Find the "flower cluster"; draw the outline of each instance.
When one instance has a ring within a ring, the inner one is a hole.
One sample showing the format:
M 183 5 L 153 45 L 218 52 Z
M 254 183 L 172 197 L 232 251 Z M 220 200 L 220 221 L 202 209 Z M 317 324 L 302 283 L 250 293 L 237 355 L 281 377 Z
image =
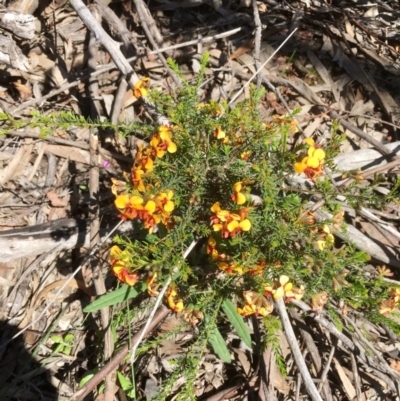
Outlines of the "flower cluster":
M 140 145 L 136 152 L 134 161 L 130 176 L 125 174 L 125 182 L 113 179 L 112 192 L 116 195 L 115 204 L 123 219 L 139 219 L 145 228 L 151 233 L 155 230 L 156 226 L 161 223 L 168 228 L 172 225 L 171 214 L 176 206 L 172 200 L 174 193 L 172 190 L 157 191 L 155 194 L 155 187 L 158 189 L 159 184 L 151 185 L 145 181 L 146 177 L 153 172 L 155 164 L 155 160 L 163 157 L 166 152 L 174 154 L 177 150 L 177 146 L 172 140 L 172 127 L 161 126 L 155 134 L 151 137 L 150 146 L 146 146 Z
M 172 200 L 173 195 L 173 191 L 169 190 L 168 192 L 162 192 L 156 195 L 151 195 L 144 197 L 137 195 L 131 195 L 125 194 L 117 196 L 115 203 L 116 206 L 123 218 L 132 220 L 137 218 L 143 223 L 143 227 L 148 229 L 151 234 L 159 223 L 161 223 L 168 227 L 171 223 L 171 214 L 175 206 Z
M 384 301 L 380 304 L 379 310 L 382 315 L 386 315 L 392 312 L 399 305 L 400 301 L 400 288 L 394 288 L 390 290 L 389 296 L 391 297 Z
M 110 251 L 110 260 L 112 267 L 112 271 L 117 278 L 123 283 L 133 286 L 139 279 L 139 275 L 135 272 L 131 272 L 130 263 L 130 256 L 129 252 L 121 250 L 118 246 L 113 246 Z
M 303 173 L 309 178 L 314 181 L 319 176 L 323 175 L 323 168 L 325 156 L 325 153 L 323 149 L 317 147 L 312 138 L 307 138 L 303 141 L 309 146 L 307 156 L 303 157 L 301 161 L 295 163 L 294 168 L 295 172 L 299 174 Z
M 264 287 L 265 295 L 267 296 L 272 295 L 275 300 L 279 299 L 284 296 L 285 298 L 285 302 L 289 303 L 292 299 L 299 300 L 303 297 L 305 291 L 303 285 L 299 288 L 293 286 L 293 284 L 289 282 L 289 277 L 285 275 L 281 275 L 278 281 L 272 284 L 267 285 Z
M 212 226 L 214 231 L 221 233 L 221 237 L 225 239 L 232 237 L 239 234 L 250 230 L 251 226 L 250 220 L 246 218 L 247 215 L 251 208 L 244 208 L 237 212 L 239 213 L 231 213 L 230 211 L 222 209 L 219 202 L 217 202 L 211 207 L 211 211 L 215 214 L 211 218 Z

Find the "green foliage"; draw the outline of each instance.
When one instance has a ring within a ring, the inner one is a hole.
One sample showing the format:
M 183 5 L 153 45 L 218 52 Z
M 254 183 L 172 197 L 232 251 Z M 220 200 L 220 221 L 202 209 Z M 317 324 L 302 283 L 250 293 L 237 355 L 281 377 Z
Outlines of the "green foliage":
M 236 331 L 239 336 L 249 348 L 252 348 L 252 344 L 251 337 L 246 324 L 245 323 L 242 316 L 238 313 L 236 307 L 229 299 L 225 299 L 222 304 L 222 307 L 230 322 Z
M 193 387 L 201 361 L 210 344 L 218 358 L 228 364 L 231 360 L 229 346 L 224 339 L 223 324 L 227 318 L 241 339 L 251 348 L 252 340 L 242 316 L 256 315 L 264 317 L 263 347 L 271 347 L 281 374 L 287 373 L 279 342 L 280 322 L 273 312 L 273 296 L 284 296 L 287 303 L 293 298 L 302 298 L 317 310 L 325 306 L 333 322 L 342 330 L 341 318 L 332 306 L 339 300 L 377 322 L 388 325 L 396 333 L 400 332 L 398 324 L 378 312 L 382 304 L 393 296 L 393 286 L 383 280 L 383 273 L 366 276 L 364 268 L 369 256 L 355 249 L 352 244 L 335 243 L 331 231 L 345 229 L 341 216 L 341 204 L 337 201 L 338 190 L 322 170 L 312 179 L 315 184 L 311 192 L 290 187 L 288 176 L 294 174 L 294 168 L 321 147 L 307 142 L 289 150 L 287 141 L 298 130 L 293 115 L 276 116 L 263 121 L 259 106 L 265 90 L 250 87 L 249 98 L 233 108 L 226 102 L 219 103 L 197 98 L 203 81 L 209 56 L 204 54 L 200 62 L 200 72 L 194 81 L 186 82 L 174 60 L 168 60 L 169 67 L 182 79 L 182 85 L 169 95 L 149 88 L 148 98 L 171 122 L 171 127 L 158 127 L 150 123 L 93 121 L 69 112 L 53 113 L 45 116 L 33 111 L 30 121 L 16 120 L 6 114 L 0 114 L 3 134 L 24 127 L 38 128 L 43 136 L 51 135 L 57 128 L 66 130 L 76 127 L 111 129 L 125 136 L 134 134 L 149 142 L 148 148 L 138 148 L 133 167 L 129 166 L 123 180 L 113 182 L 112 188 L 119 213 L 131 221 L 141 235 L 137 240 L 117 236 L 114 240 L 117 247 L 110 259 L 114 273 L 122 282 L 136 283 L 134 287 L 124 286 L 101 297 L 86 307 L 84 312 L 93 312 L 105 307 L 118 304 L 127 305 L 146 287 L 150 294 L 156 295 L 170 276 L 172 283 L 166 293 L 166 304 L 195 328 L 195 336 L 182 356 L 174 360 L 175 369 L 165 380 L 155 400 L 164 401 L 170 394 L 179 377 L 184 376 L 184 385 L 179 389 L 178 400 L 194 400 Z M 374 188 L 383 182 L 384 177 L 377 175 L 370 186 L 360 185 L 358 172 L 346 173 L 355 181 L 340 192 L 352 207 L 382 207 L 386 201 L 376 195 Z M 332 130 L 332 136 L 317 164 L 336 169 L 332 158 L 338 154 L 344 137 L 339 134 L 339 126 L 335 123 Z M 112 327 L 117 343 L 119 330 L 129 325 L 132 318 L 142 311 L 139 307 L 129 310 L 116 308 Z M 322 197 L 333 218 L 323 222 L 316 221 L 307 204 L 312 194 Z M 147 340 L 137 351 L 140 356 L 157 347 L 164 339 L 173 337 L 183 325 L 179 325 L 164 336 Z M 119 373 L 120 384 L 129 396 L 134 389 L 134 379 Z M 400 183 L 398 178 L 388 196 L 391 201 L 398 202 Z M 182 256 L 194 240 L 197 244 L 186 259 Z
M 86 313 L 92 313 L 106 307 L 115 305 L 129 299 L 134 298 L 139 294 L 134 288 L 127 285 L 123 285 L 118 289 L 110 292 L 101 296 L 97 299 L 86 306 L 83 310 Z

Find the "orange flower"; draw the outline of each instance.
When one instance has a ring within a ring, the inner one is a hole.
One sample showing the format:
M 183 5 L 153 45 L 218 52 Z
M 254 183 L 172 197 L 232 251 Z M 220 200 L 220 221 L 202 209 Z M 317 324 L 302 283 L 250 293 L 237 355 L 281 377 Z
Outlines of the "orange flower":
M 172 140 L 171 128 L 166 126 L 161 126 L 158 133 L 153 136 L 150 142 L 150 144 L 156 153 L 157 158 L 162 158 L 165 154 L 166 150 L 169 153 L 175 153 L 177 150 L 177 146 Z
M 112 270 L 115 275 L 120 281 L 129 285 L 132 286 L 138 281 L 139 277 L 140 276 L 136 273 L 132 273 L 128 270 L 123 262 L 117 262 L 113 265 Z
M 117 208 L 124 218 L 131 219 L 135 219 L 138 215 L 138 211 L 142 210 L 144 201 L 142 197 L 138 196 L 122 195 L 118 195 L 114 203 Z
M 233 274 L 235 273 L 242 274 L 247 270 L 241 266 L 234 262 L 226 263 L 228 262 L 218 262 L 217 264 L 219 268 L 219 269 L 228 274 Z
M 237 308 L 238 313 L 244 316 L 248 316 L 253 314 L 257 315 L 266 316 L 272 313 L 273 309 L 273 304 L 262 295 L 254 291 L 247 291 L 243 293 L 243 295 L 245 300 L 245 304 L 243 308 Z
M 148 89 L 150 85 L 150 78 L 146 77 L 145 77 L 141 79 L 135 84 L 133 93 L 136 98 L 145 97 L 148 95 Z

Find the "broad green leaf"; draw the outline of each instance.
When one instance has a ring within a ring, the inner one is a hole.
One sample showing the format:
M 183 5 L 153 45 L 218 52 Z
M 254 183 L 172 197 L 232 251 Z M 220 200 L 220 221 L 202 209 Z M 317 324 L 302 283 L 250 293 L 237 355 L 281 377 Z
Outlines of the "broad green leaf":
M 123 285 L 118 289 L 109 293 L 105 294 L 101 296 L 90 304 L 86 306 L 83 310 L 85 313 L 89 313 L 97 311 L 105 307 L 111 306 L 137 296 L 138 292 L 132 287 L 127 285 Z
M 230 322 L 236 331 L 239 336 L 248 347 L 252 348 L 252 343 L 250 334 L 242 316 L 238 313 L 235 306 L 229 299 L 225 299 L 222 304 L 222 307 Z
M 226 343 L 216 326 L 213 327 L 210 333 L 208 340 L 217 355 L 223 362 L 227 363 L 231 363 L 231 359 L 229 351 L 226 345 Z
M 118 371 L 117 370 L 117 375 L 122 389 L 126 392 L 130 391 L 132 388 L 132 384 L 128 378 L 127 378 Z

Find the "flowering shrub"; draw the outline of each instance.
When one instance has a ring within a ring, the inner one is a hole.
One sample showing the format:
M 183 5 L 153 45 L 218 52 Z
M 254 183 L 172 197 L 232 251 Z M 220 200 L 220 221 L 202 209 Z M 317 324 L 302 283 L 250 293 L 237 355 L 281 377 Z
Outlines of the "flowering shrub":
M 143 129 L 148 135 L 142 138 L 149 144 L 138 146 L 130 173 L 126 172 L 122 180 L 113 179 L 111 190 L 115 196 L 115 206 L 122 219 L 132 220 L 136 228 L 144 233 L 141 240 L 131 241 L 121 238 L 115 239 L 119 246 L 111 248 L 110 259 L 113 272 L 121 282 L 132 285 L 138 282 L 145 283 L 149 297 L 157 296 L 168 277 L 172 278 L 164 299 L 165 304 L 193 325 L 215 328 L 221 304 L 228 299 L 236 305 L 238 314 L 244 317 L 255 315 L 267 319 L 274 314 L 274 301 L 283 297 L 286 303 L 302 299 L 309 303 L 314 311 L 320 311 L 334 299 L 341 299 L 344 304 L 364 311 L 377 318 L 392 311 L 400 301 L 400 296 L 378 277 L 373 283 L 363 275 L 361 267 L 369 258 L 349 245 L 335 246 L 334 230 L 343 230 L 344 214 L 331 195 L 325 207 L 334 215 L 331 220 L 318 222 L 307 206 L 307 197 L 300 191 L 287 185 L 287 175 L 304 174 L 314 186 L 314 190 L 326 195 L 335 193 L 324 175 L 325 165 L 330 161 L 339 141 L 335 139 L 323 149 L 311 137 L 304 140 L 305 144 L 293 150 L 287 149 L 287 138 L 298 132 L 294 116 L 275 117 L 263 122 L 257 107 L 264 91 L 252 89 L 250 98 L 232 109 L 228 104 L 197 100 L 198 86 L 186 84 L 173 97 L 151 90 L 149 78 L 140 80 L 135 89 L 135 97 L 149 97 L 171 121 L 171 125 Z M 185 260 L 183 254 L 194 240 L 197 245 Z

